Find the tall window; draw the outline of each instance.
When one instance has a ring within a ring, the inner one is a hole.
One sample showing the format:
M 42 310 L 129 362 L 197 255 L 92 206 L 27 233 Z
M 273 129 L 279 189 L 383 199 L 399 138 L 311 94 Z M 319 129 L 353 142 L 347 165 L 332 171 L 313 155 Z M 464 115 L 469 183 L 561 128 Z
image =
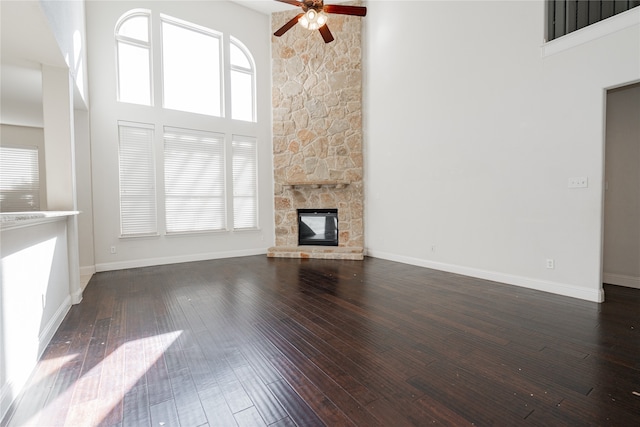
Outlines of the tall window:
M 121 17 L 116 27 L 115 40 L 117 51 L 118 101 L 138 104 L 149 108 L 123 108 L 119 113 L 125 122 L 120 122 L 120 205 L 122 236 L 157 234 L 162 227 L 169 234 L 227 230 L 231 223 L 236 230 L 257 228 L 257 134 L 258 127 L 239 122 L 256 122 L 256 72 L 253 58 L 246 46 L 233 37 L 226 38 L 219 32 L 165 15 L 155 15 L 148 11 L 133 10 Z M 247 136 L 242 137 L 233 136 L 239 126 Z M 154 102 L 152 93 L 162 94 L 162 102 Z M 159 64 L 162 70 L 153 70 L 153 63 Z M 158 34 L 159 40 L 153 41 L 151 34 Z M 161 58 L 154 62 L 151 57 Z
M 254 138 L 238 136 L 234 135 L 232 146 L 233 152 L 232 156 L 233 188 L 234 229 L 242 229 L 257 228 L 258 224 L 257 211 L 257 150 L 256 141 Z
M 231 36 L 230 50 L 231 98 L 232 119 L 256 122 L 255 105 L 255 67 L 251 56 L 243 44 Z
M 38 147 L 12 147 L 2 146 L 0 149 L 0 207 L 3 212 L 40 211 L 40 195 L 39 174 Z
M 164 107 L 184 111 L 214 116 L 222 116 L 221 41 L 221 35 L 209 30 L 182 22 L 163 17 L 162 26 L 162 50 Z
M 150 15 L 148 11 L 134 11 L 120 20 L 116 28 L 117 71 L 118 93 L 118 101 L 146 105 L 152 105 L 151 74 L 151 48 L 150 25 Z
M 157 234 L 156 187 L 155 165 L 153 145 L 154 131 L 153 126 L 144 124 L 119 122 L 119 166 L 121 229 L 121 236 L 132 236 Z
M 225 166 L 224 134 L 192 131 L 165 127 L 164 138 L 164 152 L 166 223 L 167 233 L 222 230 L 226 227 L 225 215 L 226 211 L 224 175 Z

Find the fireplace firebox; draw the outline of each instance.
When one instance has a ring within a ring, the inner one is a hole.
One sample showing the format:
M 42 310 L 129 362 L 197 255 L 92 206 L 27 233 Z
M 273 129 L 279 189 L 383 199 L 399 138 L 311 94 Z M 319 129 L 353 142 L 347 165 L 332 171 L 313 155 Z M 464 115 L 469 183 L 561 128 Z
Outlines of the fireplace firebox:
M 298 209 L 298 245 L 338 246 L 338 213 L 337 209 Z

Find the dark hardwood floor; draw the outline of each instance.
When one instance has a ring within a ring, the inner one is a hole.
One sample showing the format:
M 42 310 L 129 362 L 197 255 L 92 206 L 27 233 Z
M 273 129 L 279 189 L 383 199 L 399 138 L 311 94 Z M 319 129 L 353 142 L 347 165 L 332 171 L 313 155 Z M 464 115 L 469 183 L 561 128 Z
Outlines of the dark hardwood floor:
M 359 261 L 276 259 L 257 256 L 99 273 L 94 276 L 85 291 L 82 303 L 72 308 L 44 354 L 22 396 L 2 424 L 10 426 L 299 426 L 554 425 L 640 426 L 640 290 L 606 286 L 606 303 L 599 304 L 372 258 Z

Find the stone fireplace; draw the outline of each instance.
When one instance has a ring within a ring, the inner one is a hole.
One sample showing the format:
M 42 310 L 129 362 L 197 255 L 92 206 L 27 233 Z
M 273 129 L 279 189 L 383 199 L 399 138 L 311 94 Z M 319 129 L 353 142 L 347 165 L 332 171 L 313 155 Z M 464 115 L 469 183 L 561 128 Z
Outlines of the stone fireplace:
M 318 31 L 309 31 L 297 25 L 281 37 L 272 37 L 273 90 L 272 95 L 275 228 L 275 246 L 268 250 L 269 257 L 349 259 L 362 259 L 364 243 L 363 228 L 363 173 L 362 128 L 361 18 L 343 15 L 331 14 L 327 23 L 336 40 L 326 45 Z M 337 209 L 339 226 L 338 246 L 326 246 L 298 245 L 298 209 Z M 274 32 L 297 13 L 293 7 L 291 12 L 273 13 L 272 26 Z

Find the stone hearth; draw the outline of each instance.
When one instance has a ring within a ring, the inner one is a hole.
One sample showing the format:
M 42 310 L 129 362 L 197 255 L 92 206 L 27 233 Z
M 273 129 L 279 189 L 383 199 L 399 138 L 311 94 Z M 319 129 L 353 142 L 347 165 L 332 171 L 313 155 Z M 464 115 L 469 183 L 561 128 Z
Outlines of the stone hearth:
M 358 260 L 363 260 L 363 252 L 361 248 L 330 247 L 324 246 L 297 246 L 289 247 L 283 246 L 281 247 L 274 247 L 269 249 L 266 255 L 270 257 L 291 258 L 302 258 L 331 259 Z
M 361 18 L 342 15 L 330 14 L 328 25 L 335 38 L 334 42 L 325 44 L 318 31 L 309 31 L 297 25 L 281 37 L 272 37 L 273 90 L 272 94 L 273 116 L 274 195 L 276 238 L 275 246 L 268 250 L 269 257 L 344 259 L 362 259 L 364 243 L 363 224 L 363 183 L 361 53 Z M 338 246 L 297 246 L 297 209 L 325 209 L 338 208 L 339 234 Z M 296 11 L 273 13 L 272 26 L 274 31 L 288 21 Z

